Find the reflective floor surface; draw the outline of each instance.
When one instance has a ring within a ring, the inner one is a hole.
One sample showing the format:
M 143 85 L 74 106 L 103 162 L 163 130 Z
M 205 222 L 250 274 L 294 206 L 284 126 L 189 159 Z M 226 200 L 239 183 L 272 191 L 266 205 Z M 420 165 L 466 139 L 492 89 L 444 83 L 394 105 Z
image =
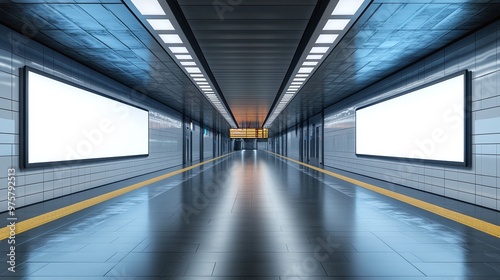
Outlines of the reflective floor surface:
M 5 240 L 1 241 L 1 279 L 270 279 L 500 279 L 500 239 L 331 177 L 317 173 L 264 152 L 241 151 L 223 160 L 184 173 L 21 234 L 16 237 L 16 273 L 7 271 L 6 261 L 7 245 Z

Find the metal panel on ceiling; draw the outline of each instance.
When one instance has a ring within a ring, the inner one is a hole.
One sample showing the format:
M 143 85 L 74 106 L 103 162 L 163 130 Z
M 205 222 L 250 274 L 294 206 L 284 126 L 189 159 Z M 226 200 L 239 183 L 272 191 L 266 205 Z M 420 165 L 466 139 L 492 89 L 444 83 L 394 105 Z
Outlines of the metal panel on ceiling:
M 140 91 L 180 112 L 213 128 L 225 130 L 229 127 L 226 121 L 214 108 L 147 30 L 125 5 L 122 1 L 91 0 L 64 2 L 63 1 L 11 1 L 0 3 L 0 23 L 53 49 L 136 90 Z
M 325 108 L 416 62 L 458 39 L 499 18 L 500 3 L 496 1 L 402 1 L 378 0 L 373 1 L 361 17 L 309 80 L 294 99 L 276 120 L 270 130 L 280 131 L 296 124 L 320 112 Z
M 178 1 L 215 78 L 238 124 L 243 127 L 261 127 L 268 113 L 289 68 L 317 2 L 316 1 L 235 1 L 236 5 L 223 7 L 219 7 L 203 1 Z

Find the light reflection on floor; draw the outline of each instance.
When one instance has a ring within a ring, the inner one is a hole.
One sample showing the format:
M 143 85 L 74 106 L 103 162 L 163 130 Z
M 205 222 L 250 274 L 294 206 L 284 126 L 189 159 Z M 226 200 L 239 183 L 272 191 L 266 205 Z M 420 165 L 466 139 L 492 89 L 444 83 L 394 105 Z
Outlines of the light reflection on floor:
M 215 165 L 168 179 L 164 184 L 144 188 L 114 200 L 101 208 L 89 209 L 42 227 L 46 234 L 22 239 L 24 243 L 18 245 L 20 263 L 16 275 L 28 279 L 68 279 L 72 276 L 76 279 L 109 279 L 114 276 L 123 279 L 207 279 L 242 279 L 247 276 L 256 279 L 340 279 L 332 277 L 360 277 L 355 279 L 453 279 L 458 276 L 468 280 L 477 275 L 496 280 L 500 274 L 500 240 L 407 205 L 285 161 L 266 153 L 254 151 L 242 151 Z M 1 279 L 8 279 L 12 274 L 4 273 Z

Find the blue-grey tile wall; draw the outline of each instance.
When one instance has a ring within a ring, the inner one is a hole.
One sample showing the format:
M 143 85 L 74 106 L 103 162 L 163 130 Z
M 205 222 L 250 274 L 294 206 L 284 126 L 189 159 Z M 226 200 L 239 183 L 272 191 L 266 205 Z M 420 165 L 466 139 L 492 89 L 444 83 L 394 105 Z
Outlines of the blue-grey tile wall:
M 16 168 L 17 187 L 16 192 L 16 206 L 19 207 L 114 182 L 136 176 L 182 164 L 182 118 L 181 114 L 151 99 L 136 94 L 130 89 L 38 43 L 20 35 L 3 26 L 0 26 L 0 183 L 0 192 L 5 193 L 7 185 L 7 169 Z M 150 113 L 149 125 L 150 149 L 148 157 L 135 158 L 120 160 L 112 160 L 96 163 L 78 163 L 67 165 L 24 170 L 20 168 L 19 159 L 19 90 L 20 84 L 19 69 L 26 65 L 69 80 L 81 85 L 135 105 L 148 109 Z M 7 209 L 6 196 L 0 194 L 0 212 Z
M 213 132 L 209 129 L 205 129 L 203 135 L 203 159 L 209 159 L 213 157 L 214 153 L 214 137 Z
M 442 195 L 487 207 L 500 210 L 500 20 L 476 32 L 439 51 L 408 68 L 391 76 L 337 104 L 325 109 L 324 139 L 325 143 L 325 165 L 349 171 Z M 383 98 L 397 94 L 414 87 L 464 69 L 472 70 L 472 159 L 468 168 L 438 165 L 409 163 L 405 161 L 355 157 L 355 108 L 372 103 Z
M 287 153 L 288 157 L 298 160 L 299 160 L 300 154 L 300 147 L 299 149 L 300 141 L 300 136 L 298 132 L 295 127 L 294 127 L 287 132 L 287 147 L 288 151 Z
M 201 156 L 200 152 L 201 148 L 201 141 L 200 136 L 201 138 L 200 126 L 196 125 L 198 124 L 193 124 L 194 130 L 193 132 L 192 130 L 192 161 L 196 162 L 201 160 Z

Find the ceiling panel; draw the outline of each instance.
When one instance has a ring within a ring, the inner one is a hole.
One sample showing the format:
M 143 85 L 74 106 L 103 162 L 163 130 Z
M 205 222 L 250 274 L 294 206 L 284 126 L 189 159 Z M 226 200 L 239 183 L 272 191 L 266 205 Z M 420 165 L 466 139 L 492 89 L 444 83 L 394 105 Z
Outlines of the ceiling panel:
M 16 31 L 30 35 L 35 40 L 64 54 L 81 63 L 134 89 L 138 89 L 142 92 L 195 120 L 202 121 L 205 125 L 225 131 L 229 126 L 222 116 L 218 113 L 190 80 L 126 6 L 122 1 L 76 0 L 78 1 L 1 1 L 0 6 L 0 22 Z
M 118 0 L 27 0 L 23 1 L 1 1 L 0 6 L 0 23 L 20 32 L 24 31 L 38 41 L 128 86 L 146 89 L 148 95 L 193 118 L 214 127 L 224 129 L 228 127 L 225 121 L 203 96 L 184 73 L 124 4 Z M 476 0 L 374 0 L 358 20 L 274 123 L 271 130 L 290 127 L 318 113 L 323 109 L 404 68 L 499 17 L 500 1 Z M 319 0 L 244 0 L 222 1 L 200 0 L 177 0 L 178 4 L 211 71 L 239 126 L 261 126 L 269 113 L 297 53 L 297 49 L 304 39 L 306 30 Z
M 208 64 L 238 124 L 243 127 L 261 127 L 278 93 L 313 12 L 317 1 L 234 1 L 235 5 L 225 8 L 224 12 L 218 7 L 210 2 L 202 1 L 192 1 L 178 0 L 180 6 Z
M 422 58 L 489 23 L 499 18 L 500 5 L 499 1 L 417 1 L 405 1 L 377 0 L 372 2 L 365 12 L 302 88 L 298 94 L 273 123 L 271 130 L 278 131 L 291 127 L 320 112 L 325 108 L 416 62 Z

